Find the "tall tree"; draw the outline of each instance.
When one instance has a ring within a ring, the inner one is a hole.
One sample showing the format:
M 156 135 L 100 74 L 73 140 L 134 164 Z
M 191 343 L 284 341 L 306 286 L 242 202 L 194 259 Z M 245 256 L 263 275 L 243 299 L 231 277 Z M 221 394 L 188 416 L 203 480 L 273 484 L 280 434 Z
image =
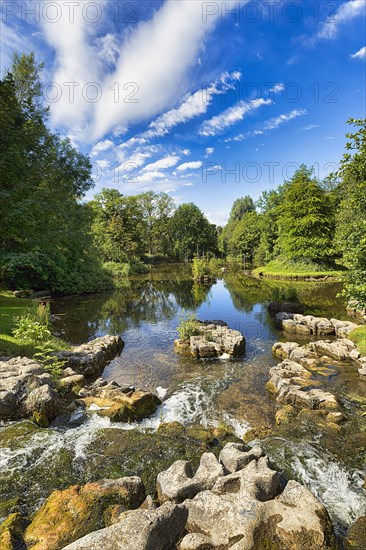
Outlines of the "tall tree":
M 336 240 L 342 256 L 342 264 L 349 269 L 345 287 L 347 298 L 356 300 L 361 308 L 366 308 L 366 119 L 351 119 L 347 122 L 357 127 L 357 131 L 347 134 L 348 141 L 346 145 L 347 152 L 343 157 L 338 175 L 340 182 L 340 194 L 341 200 L 337 220 Z
M 334 250 L 333 243 L 335 224 L 334 213 L 332 209 L 332 204 L 327 194 L 313 177 L 313 169 L 302 165 L 289 182 L 284 193 L 283 202 L 280 208 L 280 215 L 278 219 L 279 231 L 278 245 L 282 253 L 289 259 L 307 259 L 313 261 L 322 261 L 334 257 Z

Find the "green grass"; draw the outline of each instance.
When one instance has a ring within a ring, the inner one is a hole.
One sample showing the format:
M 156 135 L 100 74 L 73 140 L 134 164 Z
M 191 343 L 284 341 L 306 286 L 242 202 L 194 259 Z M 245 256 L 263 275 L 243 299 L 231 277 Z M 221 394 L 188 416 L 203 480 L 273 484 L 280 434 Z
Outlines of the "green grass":
M 15 326 L 16 318 L 32 310 L 36 307 L 36 303 L 32 300 L 20 298 L 15 298 L 11 291 L 4 290 L 0 290 L 0 355 L 7 355 L 14 356 L 18 355 L 32 357 L 36 351 L 33 345 L 24 344 L 14 337 L 12 333 Z M 66 349 L 70 346 L 59 338 L 52 338 L 52 347 L 56 350 Z
M 364 326 L 360 326 L 352 331 L 349 335 L 349 339 L 351 339 L 356 345 L 362 356 L 366 356 L 366 325 L 362 325 Z
M 322 265 L 318 265 L 311 262 L 296 262 L 277 259 L 270 262 L 265 266 L 254 269 L 252 273 L 255 275 L 259 275 L 286 278 L 317 278 L 330 277 L 339 278 L 346 271 L 340 267 L 337 269 L 329 269 L 329 267 Z

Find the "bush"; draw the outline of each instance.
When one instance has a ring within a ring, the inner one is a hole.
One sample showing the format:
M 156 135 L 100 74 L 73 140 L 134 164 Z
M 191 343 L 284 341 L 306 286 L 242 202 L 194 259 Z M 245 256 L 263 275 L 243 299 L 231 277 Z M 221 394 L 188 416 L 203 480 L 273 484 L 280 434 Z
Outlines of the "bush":
M 130 273 L 130 264 L 128 263 L 107 262 L 103 264 L 103 269 L 112 277 L 118 279 L 123 277 L 127 277 Z
M 212 275 L 211 272 L 209 262 L 210 261 L 206 258 L 194 258 L 193 260 L 192 271 L 194 280 L 199 281 L 210 279 Z
M 177 328 L 177 331 L 181 340 L 185 341 L 189 341 L 191 336 L 196 336 L 201 334 L 200 327 L 201 326 L 194 313 L 188 317 L 186 319 L 183 314 L 182 318 L 181 316 L 180 322 Z

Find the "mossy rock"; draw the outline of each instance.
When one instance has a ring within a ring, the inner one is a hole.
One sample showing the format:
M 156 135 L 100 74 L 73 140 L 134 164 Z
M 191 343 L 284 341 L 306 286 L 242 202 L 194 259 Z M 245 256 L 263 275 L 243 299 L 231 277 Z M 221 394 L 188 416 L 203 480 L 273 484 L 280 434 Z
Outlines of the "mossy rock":
M 0 546 L 1 550 L 13 550 L 23 544 L 22 535 L 24 527 L 24 522 L 22 517 L 20 513 L 16 512 L 8 516 L 0 525 Z
M 345 550 L 366 550 L 366 516 L 361 516 L 350 528 L 348 532 L 344 542 L 344 546 Z
M 277 411 L 275 416 L 276 426 L 285 425 L 290 423 L 293 419 L 296 414 L 294 407 L 291 405 L 286 405 L 282 407 Z
M 248 430 L 243 436 L 243 442 L 248 443 L 256 439 L 262 439 L 267 437 L 272 433 L 272 429 L 270 427 L 266 426 L 260 426 Z
M 117 480 L 113 482 L 103 481 L 90 483 L 83 486 L 75 485 L 61 491 L 54 491 L 34 517 L 24 534 L 25 543 L 33 550 L 57 550 L 91 532 L 105 526 L 105 511 L 113 505 L 121 505 L 123 510 L 139 506 L 145 498 L 145 491 L 141 485 L 141 490 L 129 493 L 128 486 L 121 483 Z
M 140 391 L 138 391 L 129 396 L 122 394 L 118 396 L 109 398 L 95 397 L 87 397 L 82 400 L 88 409 L 93 404 L 98 406 L 99 410 L 94 411 L 100 416 L 109 418 L 115 422 L 127 422 L 141 420 L 155 413 L 159 404 L 162 402 L 153 394 Z
M 20 499 L 19 497 L 15 497 L 8 499 L 0 502 L 0 518 L 4 518 L 11 514 L 12 514 L 19 511 Z
M 269 380 L 266 384 L 265 386 L 267 391 L 273 394 L 277 394 L 277 389 L 273 382 Z
M 174 436 L 178 436 L 185 432 L 185 427 L 180 423 L 176 421 L 173 422 L 165 423 L 160 424 L 157 431 L 160 435 Z
M 4 448 L 5 447 L 9 448 L 12 450 L 25 447 L 32 436 L 40 430 L 39 426 L 37 426 L 34 422 L 26 420 L 24 421 L 6 426 L 0 430 L 0 447 Z

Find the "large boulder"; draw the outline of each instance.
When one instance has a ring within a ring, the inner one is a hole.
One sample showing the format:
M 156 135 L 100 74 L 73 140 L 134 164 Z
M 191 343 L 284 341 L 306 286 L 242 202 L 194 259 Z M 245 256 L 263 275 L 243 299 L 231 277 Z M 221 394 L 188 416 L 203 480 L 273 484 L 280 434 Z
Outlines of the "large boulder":
M 177 505 L 170 502 L 167 502 L 155 510 L 137 510 L 126 515 L 122 521 L 105 529 L 92 533 L 65 547 L 64 550 L 169 550 L 174 548 L 183 535 L 187 519 L 188 513 L 184 505 Z
M 317 317 L 310 315 L 303 315 L 298 313 L 294 313 L 289 310 L 284 309 L 276 314 L 276 323 L 286 331 L 300 334 L 309 335 L 326 336 L 335 335 L 339 338 L 346 338 L 351 331 L 355 329 L 358 325 L 348 321 L 343 321 L 332 318 L 330 319 Z
M 201 491 L 212 488 L 218 478 L 224 475 L 224 470 L 217 460 L 213 453 L 204 453 L 201 458 L 199 466 L 194 476 L 189 462 L 181 460 L 175 462 L 165 471 L 158 474 L 157 479 L 157 490 L 159 502 L 162 503 L 168 500 L 178 503 L 182 502 L 188 498 L 192 498 Z
M 64 490 L 54 491 L 35 515 L 31 523 L 27 528 L 24 535 L 25 543 L 33 550 L 58 550 L 73 541 L 105 525 L 104 515 L 109 506 L 118 504 L 126 509 L 131 508 L 136 508 L 142 504 L 145 498 L 145 489 L 139 477 L 126 477 L 113 480 L 109 479 L 87 484 L 83 486 L 76 485 Z
M 181 542 L 180 550 L 200 550 L 212 548 L 228 548 L 238 550 L 254 550 L 258 548 L 275 548 L 279 550 L 313 550 L 333 548 L 334 543 L 332 526 L 326 511 L 319 501 L 305 487 L 294 481 L 288 482 L 282 494 L 278 474 L 270 468 L 266 457 L 251 460 L 243 469 L 218 479 L 212 489 L 200 493 L 192 499 L 185 502 L 188 512 L 187 529 L 188 533 Z

